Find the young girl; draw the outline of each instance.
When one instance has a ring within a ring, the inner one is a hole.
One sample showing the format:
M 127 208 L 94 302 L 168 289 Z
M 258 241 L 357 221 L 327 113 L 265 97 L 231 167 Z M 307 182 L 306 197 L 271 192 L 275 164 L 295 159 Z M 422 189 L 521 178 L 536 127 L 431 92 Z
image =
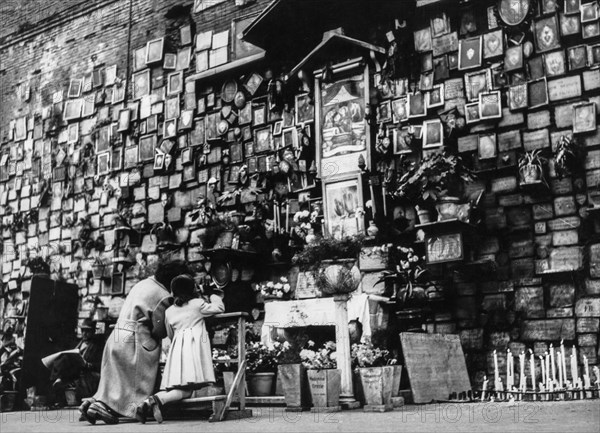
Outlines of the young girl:
M 171 282 L 171 290 L 176 302 L 165 311 L 165 322 L 168 335 L 172 342 L 169 350 L 160 388 L 160 392 L 147 398 L 136 410 L 136 417 L 140 422 L 145 423 L 147 415 L 151 412 L 158 423 L 163 423 L 161 409 L 164 404 L 178 401 L 190 397 L 194 389 L 198 388 L 203 384 L 215 381 L 210 343 L 204 320 L 207 317 L 224 312 L 224 305 L 220 297 L 214 294 L 210 298 L 211 303 L 196 297 L 194 293 L 195 283 L 190 275 L 180 275 Z

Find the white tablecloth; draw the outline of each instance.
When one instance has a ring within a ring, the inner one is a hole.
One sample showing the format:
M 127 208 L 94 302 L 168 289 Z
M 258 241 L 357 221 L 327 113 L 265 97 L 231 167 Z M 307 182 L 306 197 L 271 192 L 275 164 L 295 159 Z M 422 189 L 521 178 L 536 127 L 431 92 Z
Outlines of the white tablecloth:
M 311 299 L 275 302 L 265 303 L 265 318 L 261 333 L 262 342 L 268 345 L 271 343 L 271 327 L 284 328 L 314 326 L 335 326 L 335 316 L 334 301 L 332 297 Z M 369 295 L 365 294 L 358 294 L 351 297 L 348 302 L 348 321 L 357 319 L 361 322 L 363 329 L 363 339 L 369 339 L 371 335 L 370 317 L 369 308 Z

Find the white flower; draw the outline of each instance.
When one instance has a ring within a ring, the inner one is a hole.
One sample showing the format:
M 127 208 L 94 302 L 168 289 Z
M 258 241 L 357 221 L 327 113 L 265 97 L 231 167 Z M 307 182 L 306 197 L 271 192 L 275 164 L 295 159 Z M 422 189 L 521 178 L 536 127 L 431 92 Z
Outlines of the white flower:
M 289 292 L 291 288 L 290 284 L 287 284 L 287 283 L 283 285 L 283 290 L 286 294 L 287 293 Z
M 289 349 L 291 346 L 289 342 L 287 341 L 286 340 L 283 344 L 284 349 Z
M 280 280 L 282 283 L 287 283 L 288 281 L 289 280 L 285 277 L 281 277 Z
M 281 283 L 277 283 L 274 285 L 274 289 L 279 291 L 283 288 L 283 284 Z
M 266 284 L 267 288 L 272 288 L 274 287 L 274 283 L 270 281 Z
M 277 290 L 276 295 L 278 298 L 282 298 L 283 297 L 283 293 L 282 291 L 278 291 Z
M 315 345 L 314 341 L 310 340 L 307 343 L 308 347 L 313 347 Z

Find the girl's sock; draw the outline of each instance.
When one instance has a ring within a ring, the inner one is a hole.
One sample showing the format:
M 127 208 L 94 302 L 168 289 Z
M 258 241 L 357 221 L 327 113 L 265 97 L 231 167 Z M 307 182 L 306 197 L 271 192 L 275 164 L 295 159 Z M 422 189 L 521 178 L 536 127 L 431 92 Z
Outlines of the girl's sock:
M 158 398 L 162 405 L 169 403 L 179 401 L 191 397 L 193 391 L 189 390 L 184 390 L 175 389 L 168 391 L 161 391 L 154 395 Z

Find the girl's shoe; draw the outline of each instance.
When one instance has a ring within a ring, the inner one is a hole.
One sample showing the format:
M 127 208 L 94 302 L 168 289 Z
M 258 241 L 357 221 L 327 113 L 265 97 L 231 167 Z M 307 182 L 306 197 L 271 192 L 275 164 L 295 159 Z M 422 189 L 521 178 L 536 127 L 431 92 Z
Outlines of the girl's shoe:
M 140 423 L 145 424 L 147 419 L 147 416 L 149 412 L 151 404 L 151 397 L 146 398 L 141 404 L 136 407 L 135 417 Z
M 109 410 L 100 402 L 93 402 L 90 406 L 87 411 L 87 417 L 92 419 L 95 421 L 91 423 L 94 424 L 96 420 L 100 419 L 106 424 L 118 424 L 119 420 L 118 417 L 109 412 Z
M 154 395 L 149 398 L 150 402 L 149 409 L 152 410 L 153 415 L 155 419 L 158 423 L 163 423 L 162 408 L 162 404 L 159 399 L 155 396 Z

